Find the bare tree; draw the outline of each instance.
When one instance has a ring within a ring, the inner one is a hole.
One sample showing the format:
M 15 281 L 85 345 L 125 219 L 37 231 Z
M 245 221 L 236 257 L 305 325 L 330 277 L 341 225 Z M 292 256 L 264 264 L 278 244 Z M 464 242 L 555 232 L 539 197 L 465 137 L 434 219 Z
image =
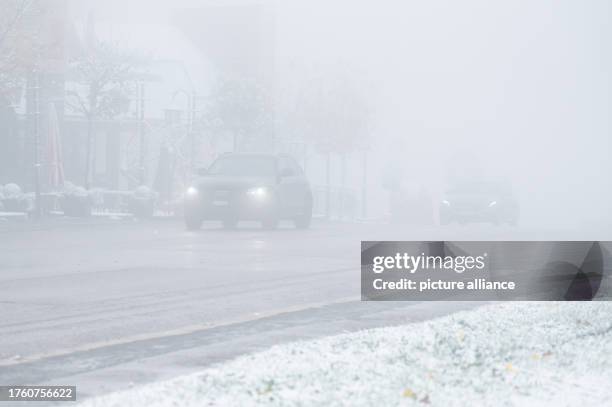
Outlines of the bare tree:
M 0 9 L 0 97 L 6 104 L 17 97 L 16 94 L 22 89 L 26 76 L 35 68 L 41 52 L 45 44 L 41 36 L 41 5 L 39 0 L 3 0 Z
M 300 139 L 306 144 L 312 145 L 321 153 L 325 155 L 326 162 L 325 169 L 326 186 L 325 211 L 328 217 L 331 212 L 331 166 L 332 154 L 338 154 L 341 159 L 341 186 L 344 190 L 346 179 L 346 164 L 347 154 L 357 151 L 361 151 L 363 155 L 362 168 L 363 173 L 362 192 L 362 214 L 365 214 L 365 192 L 367 164 L 366 153 L 369 143 L 371 119 L 371 107 L 367 100 L 358 90 L 354 82 L 343 76 L 337 76 L 332 78 L 318 78 L 306 82 L 299 86 L 291 99 L 293 103 L 284 103 L 281 126 L 284 134 L 289 134 L 296 139 Z M 344 210 L 346 197 L 341 190 L 340 213 Z
M 355 85 L 346 78 L 338 78 L 328 81 L 310 81 L 302 85 L 289 109 L 285 112 L 283 126 L 286 132 L 293 133 L 304 141 L 313 145 L 320 151 L 326 153 L 330 152 L 342 154 L 365 148 L 367 144 L 370 131 L 370 122 L 371 108 L 367 100 L 357 90 Z
M 272 109 L 270 96 L 266 89 L 255 81 L 248 79 L 224 79 L 217 82 L 208 99 L 202 119 L 208 126 L 214 126 L 214 131 L 231 135 L 233 139 L 233 147 L 235 151 L 247 149 L 263 149 L 270 148 L 272 143 Z
M 116 44 L 94 40 L 84 53 L 70 62 L 69 75 L 69 81 L 66 86 L 66 103 L 68 108 L 81 115 L 87 120 L 86 166 L 84 173 L 84 183 L 86 187 L 90 186 L 93 159 L 92 154 L 94 139 L 94 124 L 96 120 L 113 118 L 129 109 L 130 95 L 133 92 L 136 78 L 135 69 L 138 63 L 138 59 L 134 54 L 124 50 Z

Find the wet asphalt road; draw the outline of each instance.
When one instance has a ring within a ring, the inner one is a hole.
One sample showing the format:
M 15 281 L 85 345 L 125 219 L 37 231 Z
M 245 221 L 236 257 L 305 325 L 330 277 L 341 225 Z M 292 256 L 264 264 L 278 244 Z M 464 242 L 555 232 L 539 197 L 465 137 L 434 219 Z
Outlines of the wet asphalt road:
M 213 224 L 197 232 L 186 231 L 180 221 L 140 221 L 60 221 L 4 226 L 0 230 L 0 384 L 77 384 L 81 396 L 102 393 L 197 370 L 216 362 L 282 342 L 425 319 L 482 304 L 478 303 L 359 303 L 359 260 L 360 240 L 456 239 L 465 236 L 465 229 L 424 228 L 419 230 L 402 227 L 394 228 L 373 224 L 315 222 L 310 230 L 300 231 L 285 225 L 276 231 L 262 231 L 255 225 L 247 225 L 237 230 L 224 230 Z M 475 230 L 478 239 L 507 239 L 513 230 L 484 226 Z
M 0 361 L 29 359 L 39 354 L 53 354 L 66 349 L 73 349 L 176 330 L 190 330 L 222 323 L 236 322 L 312 305 L 359 298 L 359 281 L 358 276 L 359 242 L 348 238 L 344 227 L 316 227 L 306 232 L 289 229 L 268 232 L 257 229 L 230 231 L 212 229 L 188 233 L 179 222 L 85 225 L 28 231 L 2 235 L 0 302 L 2 309 L 2 343 L 0 347 Z

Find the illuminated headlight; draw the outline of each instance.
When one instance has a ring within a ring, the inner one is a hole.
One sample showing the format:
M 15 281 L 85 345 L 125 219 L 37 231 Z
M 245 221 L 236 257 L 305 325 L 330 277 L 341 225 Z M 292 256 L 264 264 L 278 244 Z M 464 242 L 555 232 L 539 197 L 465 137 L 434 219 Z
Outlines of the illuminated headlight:
M 446 206 L 450 206 L 450 202 L 447 200 L 443 200 L 442 203 Z
M 255 188 L 251 188 L 247 190 L 247 195 L 251 198 L 259 201 L 266 200 L 269 196 L 269 192 L 267 188 L 263 187 L 257 187 Z
M 195 187 L 192 186 L 187 189 L 186 194 L 189 197 L 193 197 L 197 196 L 199 192 L 198 191 Z
M 491 207 L 495 206 L 496 204 L 497 206 L 497 202 L 495 201 L 491 201 L 493 202 L 490 202 L 488 206 Z

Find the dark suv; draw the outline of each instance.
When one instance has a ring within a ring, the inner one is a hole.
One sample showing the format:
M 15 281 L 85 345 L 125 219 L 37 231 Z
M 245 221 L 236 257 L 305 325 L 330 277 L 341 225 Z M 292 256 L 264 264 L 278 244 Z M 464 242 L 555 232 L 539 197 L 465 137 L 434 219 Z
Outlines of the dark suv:
M 312 217 L 312 195 L 309 183 L 298 163 L 288 155 L 281 155 L 258 153 L 228 153 L 217 158 L 208 169 L 199 172 L 199 178 L 186 190 L 184 208 L 187 229 L 199 229 L 204 220 L 221 220 L 226 228 L 233 228 L 240 220 L 252 220 L 261 221 L 264 227 L 270 229 L 276 228 L 280 219 L 292 219 L 298 228 L 308 228 Z

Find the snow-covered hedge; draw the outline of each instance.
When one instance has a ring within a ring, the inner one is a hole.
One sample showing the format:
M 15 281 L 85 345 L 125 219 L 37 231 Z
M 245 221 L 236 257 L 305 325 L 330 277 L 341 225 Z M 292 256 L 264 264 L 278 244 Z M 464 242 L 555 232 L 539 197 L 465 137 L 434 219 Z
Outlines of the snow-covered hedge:
M 193 374 L 85 401 L 81 407 L 258 406 L 492 406 L 609 406 L 612 399 L 612 302 L 515 302 L 483 307 L 433 320 L 396 327 L 383 328 L 276 346 L 266 351 L 240 357 Z

